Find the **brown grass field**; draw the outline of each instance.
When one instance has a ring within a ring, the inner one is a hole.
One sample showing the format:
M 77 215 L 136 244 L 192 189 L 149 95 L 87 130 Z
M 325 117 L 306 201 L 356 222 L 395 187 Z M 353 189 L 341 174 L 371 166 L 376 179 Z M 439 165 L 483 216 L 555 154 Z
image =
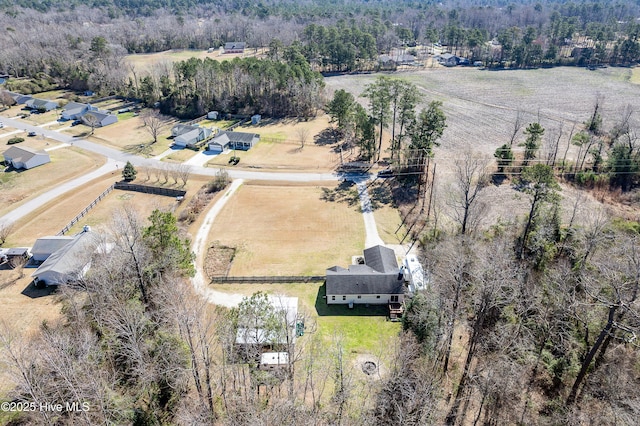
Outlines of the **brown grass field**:
M 362 252 L 364 241 L 364 223 L 357 207 L 350 207 L 338 202 L 323 201 L 323 187 L 290 185 L 282 186 L 249 182 L 243 185 L 220 213 L 212 227 L 209 237 L 209 244 L 215 242 L 238 249 L 230 271 L 230 275 L 290 275 L 323 274 L 326 268 L 335 265 L 350 264 L 351 256 Z
M 139 116 L 125 116 L 126 118 L 103 128 L 96 128 L 94 134 L 89 137 L 90 127 L 82 125 L 69 128 L 65 132 L 76 136 L 83 137 L 93 142 L 113 147 L 120 150 L 146 156 L 154 156 L 160 154 L 170 147 L 172 141 L 167 137 L 171 136 L 171 127 L 177 121 L 167 117 L 167 124 L 163 132 L 159 135 L 157 143 L 151 144 L 153 139 L 149 132 L 144 127 L 142 120 Z
M 133 54 L 125 57 L 126 63 L 134 67 L 137 72 L 151 71 L 155 66 L 165 64 L 171 65 L 175 62 L 187 60 L 191 58 L 203 59 L 208 58 L 221 61 L 230 60 L 236 57 L 262 57 L 269 50 L 265 48 L 256 49 L 250 48 L 243 54 L 222 54 L 217 49 L 210 53 L 206 50 L 170 50 L 162 52 L 147 54 Z
M 30 170 L 5 172 L 0 172 L 0 207 L 0 216 L 26 201 L 63 182 L 82 175 L 104 164 L 104 160 L 101 156 L 71 147 L 64 147 L 50 152 L 51 162 Z

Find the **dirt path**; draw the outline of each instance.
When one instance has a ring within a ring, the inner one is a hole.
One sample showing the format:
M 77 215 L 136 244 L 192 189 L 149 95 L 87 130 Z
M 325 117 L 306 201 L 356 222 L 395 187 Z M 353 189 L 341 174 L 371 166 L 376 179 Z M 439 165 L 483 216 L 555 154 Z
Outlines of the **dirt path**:
M 363 179 L 355 179 L 354 181 L 357 187 L 360 200 L 361 207 L 365 228 L 365 248 L 367 248 L 378 245 L 385 245 L 378 233 L 374 215 L 372 209 L 370 197 L 367 188 L 367 180 Z

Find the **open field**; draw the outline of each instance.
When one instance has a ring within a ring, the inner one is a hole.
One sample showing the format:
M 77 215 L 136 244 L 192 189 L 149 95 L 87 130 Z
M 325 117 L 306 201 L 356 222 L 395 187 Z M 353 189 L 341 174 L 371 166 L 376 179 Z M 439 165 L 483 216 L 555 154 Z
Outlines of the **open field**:
M 210 246 L 214 241 L 237 249 L 229 275 L 253 276 L 258 275 L 292 275 L 323 274 L 326 268 L 335 265 L 350 264 L 351 256 L 362 252 L 364 241 L 364 224 L 358 208 L 323 200 L 322 186 L 307 186 L 245 183 L 223 209 L 213 225 L 208 240 Z
M 120 150 L 140 155 L 153 156 L 157 155 L 167 150 L 173 141 L 167 138 L 171 135 L 171 127 L 176 121 L 167 117 L 167 124 L 163 132 L 158 136 L 158 142 L 152 145 L 153 138 L 144 126 L 141 117 L 137 116 L 131 116 L 126 119 L 105 127 L 95 129 L 94 135 L 88 136 L 91 131 L 89 126 L 81 125 L 69 128 L 65 132 L 76 136 L 85 138 L 93 142 L 113 147 Z
M 259 143 L 248 151 L 235 151 L 235 155 L 241 158 L 238 168 L 257 168 L 277 170 L 332 171 L 340 164 L 340 153 L 336 150 L 334 142 L 326 131 L 330 126 L 328 116 L 324 115 L 313 120 L 303 121 L 290 119 L 286 120 L 265 120 L 256 126 L 242 126 L 233 130 L 243 132 L 256 133 L 262 135 Z M 234 152 L 220 155 L 206 164 L 212 166 L 226 165 Z M 350 155 L 356 155 L 356 149 L 351 152 L 343 152 L 343 158 L 347 161 Z M 306 132 L 306 140 L 303 148 L 301 147 L 301 130 Z
M 34 197 L 63 182 L 79 176 L 100 167 L 105 161 L 101 156 L 71 147 L 58 149 L 50 152 L 51 162 L 29 170 L 22 171 L 0 172 L 0 216 L 16 207 L 26 200 Z M 40 148 L 35 144 L 35 148 Z
M 127 55 L 125 58 L 126 63 L 133 66 L 138 72 L 143 71 L 151 71 L 155 66 L 163 64 L 173 64 L 174 62 L 183 61 L 193 58 L 203 59 L 208 58 L 221 61 L 230 60 L 236 57 L 243 57 L 262 56 L 266 53 L 268 49 L 264 48 L 257 49 L 249 48 L 242 54 L 221 54 L 219 48 L 210 53 L 206 50 L 170 50 L 162 52 L 146 54 L 137 54 Z
M 167 156 L 162 158 L 163 161 L 181 163 L 193 157 L 197 152 L 191 149 L 185 148 L 181 149 L 173 149 L 171 154 Z

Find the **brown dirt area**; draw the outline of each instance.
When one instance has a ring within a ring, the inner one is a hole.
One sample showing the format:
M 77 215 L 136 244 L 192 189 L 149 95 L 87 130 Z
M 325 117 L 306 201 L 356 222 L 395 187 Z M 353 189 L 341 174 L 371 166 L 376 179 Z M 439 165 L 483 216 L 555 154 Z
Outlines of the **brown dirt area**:
M 322 187 L 316 186 L 296 186 L 256 185 L 249 182 L 243 185 L 220 213 L 212 227 L 209 237 L 209 247 L 213 241 L 237 250 L 230 272 L 231 276 L 290 275 L 323 274 L 327 267 L 337 264 L 349 264 L 352 255 L 362 251 L 364 240 L 364 224 L 358 209 L 334 202 L 324 201 Z
M 214 242 L 208 249 L 203 263 L 205 275 L 209 278 L 220 276 L 226 276 L 229 270 L 232 261 L 235 255 L 235 249 L 230 247 L 219 245 Z
M 6 206 L 0 209 L 0 215 L 4 214 L 26 201 L 52 188 L 61 183 L 82 175 L 104 164 L 104 160 L 101 156 L 71 147 L 64 147 L 50 152 L 51 162 L 29 170 L 22 171 L 0 172 L 5 176 L 0 176 L 0 205 Z M 42 141 L 33 141 L 36 145 Z

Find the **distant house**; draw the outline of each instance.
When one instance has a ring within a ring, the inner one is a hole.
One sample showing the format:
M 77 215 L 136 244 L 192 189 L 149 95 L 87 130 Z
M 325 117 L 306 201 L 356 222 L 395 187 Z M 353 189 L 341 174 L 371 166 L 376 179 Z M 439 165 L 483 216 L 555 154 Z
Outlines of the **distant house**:
M 91 256 L 95 252 L 99 245 L 98 237 L 94 232 L 86 231 L 75 236 L 72 240 L 49 256 L 38 268 L 32 275 L 37 285 L 41 283 L 47 286 L 66 284 L 80 280 L 89 269 L 91 262 Z
M 186 147 L 195 146 L 197 143 L 206 139 L 212 134 L 213 130 L 209 128 L 192 125 L 178 124 L 172 128 L 172 136 L 174 136 L 174 145 L 182 147 Z
M 48 153 L 42 150 L 35 150 L 26 146 L 13 146 L 3 153 L 6 166 L 9 162 L 15 169 L 29 169 L 51 162 L 50 157 Z
M 86 112 L 91 111 L 97 111 L 97 108 L 92 106 L 88 104 L 74 102 L 70 102 L 62 108 L 63 110 L 61 115 L 63 120 L 79 120 Z
M 246 47 L 246 43 L 244 42 L 227 42 L 221 49 L 223 54 L 244 53 L 244 51 Z
M 40 262 L 44 261 L 55 252 L 70 243 L 75 238 L 68 236 L 48 236 L 37 239 L 31 250 L 33 260 Z
M 326 294 L 327 304 L 401 304 L 404 300 L 404 281 L 398 265 L 394 251 L 383 246 L 379 245 L 364 250 L 364 264 L 351 265 L 347 268 L 336 266 L 326 269 Z
M 117 116 L 107 111 L 91 110 L 82 115 L 81 119 L 83 123 L 91 127 L 95 123 L 94 127 L 103 127 L 117 122 L 118 120 Z
M 209 142 L 208 149 L 211 151 L 221 151 L 228 149 L 248 150 L 258 143 L 261 135 L 251 133 L 239 132 L 221 131 Z
M 449 67 L 457 66 L 458 64 L 458 57 L 449 53 L 445 53 L 438 56 L 436 56 L 437 61 L 442 65 Z
M 16 104 L 21 105 L 32 99 L 33 99 L 33 97 L 29 95 L 25 95 L 13 92 L 8 91 L 7 93 L 13 98 L 16 103 Z
M 34 110 L 38 110 L 43 109 L 46 111 L 50 111 L 55 109 L 59 107 L 58 103 L 54 101 L 34 98 L 31 98 L 25 102 L 25 106 L 30 109 Z

